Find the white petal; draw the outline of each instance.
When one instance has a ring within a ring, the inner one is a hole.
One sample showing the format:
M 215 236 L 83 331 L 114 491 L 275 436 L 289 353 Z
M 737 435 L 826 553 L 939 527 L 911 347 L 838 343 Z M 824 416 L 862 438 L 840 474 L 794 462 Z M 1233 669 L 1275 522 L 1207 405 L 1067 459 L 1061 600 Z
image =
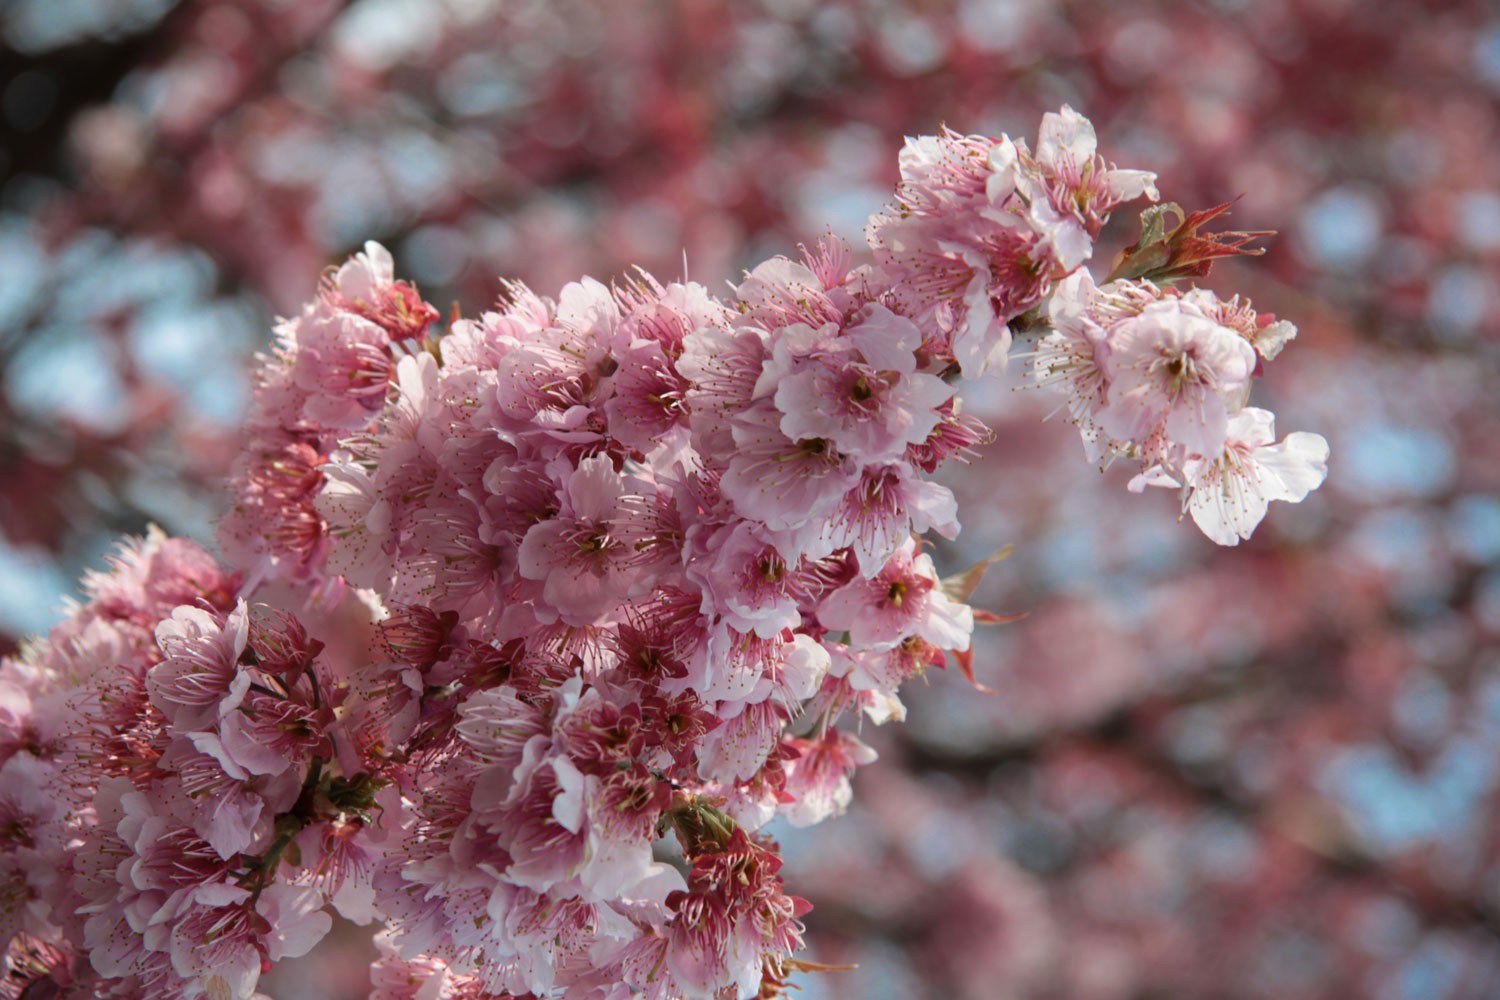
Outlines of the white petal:
M 1043 116 L 1038 142 L 1037 159 L 1043 162 L 1054 161 L 1060 152 L 1068 152 L 1079 165 L 1091 160 L 1097 150 L 1097 140 L 1094 128 L 1089 120 L 1065 104 L 1059 113 L 1048 113 Z
M 1187 506 L 1196 525 L 1215 543 L 1226 546 L 1236 546 L 1242 538 L 1249 538 L 1267 512 L 1268 500 L 1252 483 L 1248 483 L 1243 476 L 1226 476 L 1218 483 L 1192 490 Z
M 999 206 L 1016 191 L 1016 172 L 1018 161 L 1018 152 L 1013 142 L 1007 138 L 1003 138 L 991 148 L 988 157 L 988 166 L 992 172 L 986 181 L 986 194 L 992 205 Z
M 1109 172 L 1107 179 L 1109 190 L 1119 201 L 1129 201 L 1141 197 L 1143 193 L 1153 202 L 1159 200 L 1159 194 L 1155 185 L 1156 175 L 1153 171 L 1117 169 Z
M 1264 478 L 1277 480 L 1281 488 L 1273 493 L 1268 493 L 1271 499 L 1299 502 L 1311 491 L 1318 488 L 1327 476 L 1328 443 L 1321 435 L 1307 432 L 1292 432 L 1283 442 L 1260 449 L 1254 455 L 1255 460 L 1268 475 Z
M 1296 337 L 1297 329 L 1291 322 L 1279 320 L 1257 330 L 1252 341 L 1255 350 L 1267 361 L 1274 360 L 1288 343 Z

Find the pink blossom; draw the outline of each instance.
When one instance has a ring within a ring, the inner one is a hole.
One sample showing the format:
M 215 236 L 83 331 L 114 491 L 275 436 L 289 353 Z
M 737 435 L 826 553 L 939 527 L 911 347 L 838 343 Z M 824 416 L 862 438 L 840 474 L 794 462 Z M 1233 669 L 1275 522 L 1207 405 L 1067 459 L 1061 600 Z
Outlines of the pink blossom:
M 249 773 L 264 775 L 280 775 L 291 769 L 305 766 L 313 756 L 327 749 L 328 729 L 333 720 L 332 713 L 326 705 L 313 705 L 302 697 L 252 692 L 234 711 L 222 719 L 220 727 L 221 744 L 226 754 Z
M 615 364 L 609 353 L 619 319 L 619 306 L 609 291 L 595 280 L 566 285 L 551 316 L 530 315 L 516 308 L 497 318 L 501 331 L 493 377 L 496 428 L 510 435 L 529 436 L 544 435 L 559 441 L 589 441 L 598 438 L 594 408 L 604 400 L 603 386 Z
M 784 415 L 780 429 L 791 439 L 825 438 L 855 461 L 872 464 L 894 460 L 903 454 L 907 446 L 925 440 L 939 422 L 936 408 L 953 395 L 953 389 L 935 376 L 916 372 L 914 352 L 922 341 L 916 325 L 878 305 L 842 331 L 841 337 L 823 339 L 791 372 L 779 378 L 773 400 Z
M 1091 256 L 1093 240 L 1114 207 L 1144 195 L 1154 202 L 1158 198 L 1154 173 L 1140 170 L 1122 170 L 1106 164 L 1097 154 L 1097 141 L 1092 123 L 1065 104 L 1060 113 L 1044 114 L 1035 155 L 1021 158 L 1022 168 L 1017 175 L 1019 188 L 1026 197 L 1028 212 L 1034 227 L 1044 235 L 1062 269 L 1072 271 Z
M 303 395 L 302 418 L 311 424 L 332 429 L 352 429 L 365 426 L 382 406 L 393 367 L 389 352 L 387 331 L 365 318 L 321 304 L 309 306 L 299 318 L 288 322 L 284 338 L 293 345 L 293 382 Z
M 729 784 L 749 780 L 764 766 L 779 738 L 784 718 L 784 710 L 768 699 L 734 710 L 721 707 L 719 716 L 727 721 L 706 735 L 701 752 L 699 771 L 704 778 Z
M 172 921 L 169 951 L 174 971 L 185 980 L 197 983 L 209 996 L 216 992 L 240 1000 L 250 998 L 262 970 L 262 960 L 254 922 L 255 913 L 248 889 L 222 883 L 203 885 L 189 893 L 179 904 L 181 913 Z
M 241 563 L 252 565 L 264 559 L 273 562 L 284 561 L 297 568 L 316 564 L 324 547 L 325 523 L 313 501 L 323 483 L 324 455 L 309 444 L 278 433 L 243 455 L 235 477 L 237 504 L 219 525 L 220 546 Z
M 1213 459 L 1195 455 L 1184 463 L 1185 508 L 1203 533 L 1219 545 L 1235 545 L 1249 536 L 1264 517 L 1270 501 L 1301 502 L 1309 492 L 1320 487 L 1327 473 L 1328 444 L 1320 435 L 1297 431 L 1275 444 L 1274 417 L 1269 411 L 1248 406 L 1229 421 L 1224 449 Z M 1151 471 L 1138 478 L 1141 485 L 1155 485 Z
M 274 810 L 270 808 L 258 785 L 264 786 L 227 751 L 217 735 L 211 732 L 200 732 L 173 742 L 162 755 L 161 766 L 177 775 L 181 790 L 190 798 L 183 811 L 193 830 L 223 858 L 228 859 L 269 838 Z M 278 782 L 279 799 L 296 793 L 300 782 L 294 777 L 291 782 Z
M 689 542 L 696 541 L 695 551 L 703 554 L 688 561 L 687 574 L 704 588 L 703 612 L 719 614 L 734 629 L 768 639 L 802 622 L 798 606 L 813 583 L 797 564 L 789 566 L 771 540 L 751 522 L 742 522 L 689 532 Z
M 656 838 L 656 825 L 670 802 L 670 787 L 641 766 L 625 767 L 623 760 L 616 768 L 585 777 L 585 794 L 588 823 L 588 842 L 583 866 L 577 876 L 588 897 L 601 902 L 634 895 L 637 886 L 662 871 L 663 866 L 653 861 L 652 844 Z
M 156 638 L 165 658 L 147 674 L 146 685 L 155 706 L 182 732 L 210 726 L 237 707 L 250 687 L 251 678 L 237 666 L 248 639 L 248 610 L 242 600 L 224 621 L 199 607 L 183 606 L 174 610 L 171 617 L 157 625 Z
M 803 929 L 799 919 L 810 908 L 805 900 L 785 895 L 779 873 L 781 861 L 773 849 L 736 830 L 726 841 L 694 857 L 687 891 L 669 895 L 667 904 L 676 911 L 668 929 L 667 966 L 684 997 L 705 1000 L 725 994 L 746 1000 L 760 992 L 763 961 L 787 957 L 800 946 Z
M 992 151 L 1009 143 L 945 130 L 944 135 L 909 141 L 901 157 L 902 179 L 896 193 L 896 203 L 872 217 L 866 233 L 892 300 L 925 329 L 935 327 L 947 355 L 957 360 L 966 379 L 1003 366 L 1011 338 L 1008 322 L 1038 301 L 1050 278 L 1048 263 L 1032 253 L 1035 237 L 1007 206 L 1015 188 L 1009 175 L 990 166 Z
M 301 956 L 312 950 L 332 926 L 332 918 L 323 910 L 324 898 L 312 887 L 273 884 L 264 890 L 256 904 L 256 911 L 271 929 L 264 939 L 265 956 L 272 962 Z
M 871 763 L 877 758 L 876 752 L 851 734 L 831 729 L 818 740 L 794 739 L 787 742 L 797 754 L 785 764 L 788 804 L 783 811 L 793 826 L 804 827 L 818 823 L 831 816 L 843 813 L 853 795 L 849 777 L 857 767 Z
M 690 387 L 686 379 L 677 372 L 660 345 L 652 341 L 637 341 L 621 352 L 619 367 L 614 377 L 614 393 L 606 404 L 606 411 L 615 437 L 628 446 L 647 453 L 671 441 L 671 437 L 687 438 L 689 432 L 687 395 Z
M 781 431 L 783 415 L 766 399 L 735 418 L 731 428 L 736 449 L 721 480 L 721 489 L 741 516 L 757 520 L 774 530 L 794 529 L 829 512 L 858 477 L 857 467 L 823 437 L 794 440 Z M 789 559 L 801 553 L 783 551 Z
M 804 262 L 795 262 L 783 257 L 775 257 L 756 265 L 735 289 L 738 301 L 743 304 L 745 314 L 750 323 L 762 329 L 774 331 L 789 326 L 821 327 L 827 324 L 840 322 L 844 311 L 825 285 L 822 277 Z
M 737 998 L 752 997 L 758 988 L 760 977 L 760 952 L 749 947 L 751 940 L 735 936 L 732 916 L 718 899 L 702 894 L 686 895 L 679 903 L 665 952 L 666 963 L 677 989 L 686 1000 L 715 1000 L 726 993 Z
M 578 874 L 586 860 L 587 833 L 584 827 L 586 809 L 583 775 L 565 757 L 551 756 L 537 760 L 529 753 L 517 769 L 511 791 L 493 819 L 500 844 L 512 859 L 504 874 L 509 882 L 541 892 Z
M 847 631 L 853 645 L 890 647 L 914 635 L 940 649 L 967 650 L 973 625 L 971 609 L 946 597 L 938 583 L 930 556 L 918 552 L 914 541 L 908 539 L 872 578 L 857 578 L 828 595 L 818 615 L 823 625 L 832 631 Z
M 514 690 L 501 687 L 478 692 L 471 696 L 459 710 L 460 721 L 456 725 L 456 734 L 476 751 L 482 760 L 503 765 L 512 770 L 521 763 L 526 748 L 533 738 L 545 738 L 547 731 L 546 721 L 541 709 L 520 697 Z
M 1119 439 L 1141 442 L 1162 425 L 1169 438 L 1198 453 L 1215 454 L 1223 448 L 1229 415 L 1240 407 L 1256 363 L 1254 350 L 1241 336 L 1211 320 L 1182 300 L 1168 298 L 1144 307 L 1138 315 L 1121 321 L 1111 333 L 1103 365 L 1110 380 L 1098 421 L 1106 432 Z
M 548 606 L 568 624 L 583 625 L 607 615 L 643 582 L 636 545 L 644 497 L 640 481 L 618 475 L 608 458 L 597 455 L 584 460 L 568 474 L 562 491 L 563 505 L 557 516 L 534 525 L 526 534 L 518 551 L 518 570 L 523 577 L 544 582 L 543 596 Z
M 1059 283 L 1047 306 L 1047 318 L 1052 331 L 1037 344 L 1031 368 L 1032 383 L 1067 397 L 1068 415 L 1080 431 L 1089 461 L 1098 461 L 1104 454 L 1107 441 L 1097 423 L 1097 416 L 1104 407 L 1109 380 L 1101 359 L 1108 354 L 1108 331 L 1100 314 L 1102 296 L 1088 271 L 1080 270 Z
M 724 622 L 707 627 L 704 643 L 694 650 L 683 684 L 704 701 L 740 702 L 752 697 L 773 669 L 783 650 L 783 640 L 780 634 L 764 640 L 754 633 L 741 633 Z
M 395 279 L 394 259 L 386 248 L 373 241 L 367 241 L 362 250 L 338 269 L 329 283 L 328 292 L 340 307 L 383 327 L 392 340 L 420 339 L 438 316 L 437 309 L 423 301 L 412 285 Z
M 750 408 L 757 397 L 756 389 L 768 354 L 765 332 L 755 328 L 741 326 L 729 332 L 714 326 L 699 329 L 684 337 L 681 354 L 676 363 L 677 370 L 692 383 L 686 394 L 692 415 L 693 443 L 700 455 L 719 466 L 736 449 L 732 434 L 732 419 Z
M 391 505 L 377 490 L 367 471 L 347 454 L 335 453 L 331 461 L 322 467 L 322 486 L 313 503 L 332 541 L 326 564 L 330 572 L 343 576 L 356 585 L 367 586 L 386 584 L 392 570 Z
M 862 472 L 859 482 L 846 492 L 834 509 L 817 528 L 816 542 L 802 540 L 813 533 L 805 530 L 795 537 L 809 555 L 821 556 L 846 548 L 852 551 L 863 575 L 874 574 L 913 532 L 922 533 L 932 530 L 947 538 L 955 538 L 959 529 L 956 498 L 945 486 L 920 478 L 908 464 L 902 462 L 880 467 L 869 467 Z

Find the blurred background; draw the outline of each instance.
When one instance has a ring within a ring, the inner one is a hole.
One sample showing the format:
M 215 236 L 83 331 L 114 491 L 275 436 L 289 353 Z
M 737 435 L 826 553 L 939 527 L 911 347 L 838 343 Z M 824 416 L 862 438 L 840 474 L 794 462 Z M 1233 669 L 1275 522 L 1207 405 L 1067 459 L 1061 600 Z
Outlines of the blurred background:
M 894 183 L 900 138 L 939 127 L 1033 138 L 1042 112 L 1068 102 L 1094 119 L 1107 159 L 1158 172 L 1164 196 L 1196 209 L 1239 197 L 1233 227 L 1280 230 L 1264 259 L 1221 264 L 1207 284 L 1296 322 L 1302 334 L 1255 390 L 1287 430 L 1321 431 L 1334 447 L 1329 483 L 1299 508 L 1277 504 L 1251 543 L 1220 551 L 1177 518 L 1171 495 L 1128 496 L 1123 468 L 1100 476 L 1066 425 L 1040 422 L 1051 403 L 998 382 L 970 400 L 999 431 L 980 461 L 949 473 L 966 528 L 939 552 L 953 570 L 1015 542 L 974 603 L 1027 619 L 984 634 L 975 663 L 989 697 L 942 673 L 911 693 L 909 724 L 864 732 L 884 758 L 860 774 L 850 813 L 808 832 L 781 828 L 791 889 L 811 899 L 811 958 L 859 967 L 801 979 L 804 998 L 1434 1000 L 1500 997 L 1500 9 L 1476 0 L 1131 0 L 6 0 L 0 12 L 0 652 L 55 620 L 59 599 L 118 536 L 150 524 L 211 542 L 253 352 L 267 344 L 271 322 L 311 295 L 319 273 L 374 237 L 439 308 L 483 309 L 503 274 L 549 294 L 583 273 L 606 279 L 634 264 L 721 290 L 746 267 L 829 230 L 852 241 Z M 281 1000 L 364 996 L 363 948 L 353 932 L 270 991 Z

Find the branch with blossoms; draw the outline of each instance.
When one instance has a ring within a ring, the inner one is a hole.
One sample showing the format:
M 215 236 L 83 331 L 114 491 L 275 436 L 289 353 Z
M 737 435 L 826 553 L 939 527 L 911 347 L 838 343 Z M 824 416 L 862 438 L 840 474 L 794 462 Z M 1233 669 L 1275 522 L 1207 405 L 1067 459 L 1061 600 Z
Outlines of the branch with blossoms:
M 1112 209 L 1156 192 L 1153 175 L 1103 162 L 1088 121 L 1069 109 L 1045 116 L 1035 152 L 1023 142 L 946 133 L 909 142 L 895 200 L 869 222 L 870 265 L 831 242 L 753 268 L 726 302 L 693 283 L 664 284 L 644 273 L 614 289 L 586 278 L 551 300 L 511 283 L 493 310 L 436 331 L 437 316 L 374 243 L 334 273 L 261 362 L 221 541 L 230 569 L 188 542 L 155 535 L 126 546 L 65 623 L 0 668 L 5 923 L 14 983 L 59 995 L 250 998 L 269 964 L 310 951 L 338 915 L 382 924 L 372 997 L 775 997 L 798 968 L 807 901 L 786 893 L 767 823 L 817 824 L 847 806 L 852 772 L 875 757 L 849 725 L 902 719 L 901 684 L 952 658 L 968 671 L 972 577 L 941 581 L 919 536 L 958 533 L 955 497 L 928 477 L 990 438 L 961 405 L 961 387 L 1005 367 L 1014 328 L 1046 322 L 1027 371 L 1032 384 L 1062 393 L 1091 459 L 1138 461 L 1135 485 L 1175 485 L 1198 526 L 1221 544 L 1248 537 L 1271 500 L 1300 500 L 1323 479 L 1327 445 L 1310 433 L 1273 443 L 1270 413 L 1246 406 L 1250 380 L 1296 332 L 1240 302 L 1139 277 L 1096 284 L 1084 266 Z

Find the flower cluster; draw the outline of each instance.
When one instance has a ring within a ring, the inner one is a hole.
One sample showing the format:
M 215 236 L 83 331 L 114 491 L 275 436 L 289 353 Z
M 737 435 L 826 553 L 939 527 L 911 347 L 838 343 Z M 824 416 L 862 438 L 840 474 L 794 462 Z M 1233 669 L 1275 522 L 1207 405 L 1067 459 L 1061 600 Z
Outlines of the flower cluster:
M 219 535 L 227 556 L 238 565 L 259 565 L 265 574 L 301 580 L 325 553 L 324 526 L 312 503 L 324 481 L 320 468 L 343 435 L 365 428 L 384 406 L 393 366 L 393 344 L 423 336 L 438 316 L 436 309 L 421 300 L 412 285 L 394 280 L 394 263 L 388 251 L 373 243 L 326 280 L 318 295 L 297 317 L 278 323 L 272 359 L 259 367 L 252 406 L 232 484 L 235 501 Z
M 773 848 L 755 835 L 778 811 L 799 824 L 821 821 L 848 799 L 848 774 L 873 755 L 834 723 L 849 709 L 884 719 L 900 713 L 899 683 L 968 644 L 973 615 L 946 593 L 912 531 L 956 532 L 954 497 L 924 475 L 984 434 L 961 416 L 917 325 L 889 308 L 837 251 L 824 247 L 799 262 L 771 260 L 746 276 L 731 307 L 693 284 L 569 285 L 555 303 L 513 286 L 495 311 L 458 323 L 437 345 L 399 358 L 389 407 L 365 433 L 347 438 L 321 470 L 326 482 L 315 501 L 330 540 L 324 572 L 376 594 L 394 613 L 380 626 L 396 659 L 378 675 L 393 704 L 391 740 L 407 748 L 400 858 L 375 883 L 393 962 L 436 962 L 492 992 L 539 993 L 610 981 L 659 996 L 750 996 L 781 975 L 800 941 L 802 903 L 782 893 Z M 663 830 L 675 830 L 689 874 L 657 860 L 652 847 Z
M 1183 507 L 1207 536 L 1221 545 L 1235 545 L 1254 531 L 1272 500 L 1299 502 L 1326 476 L 1327 442 L 1319 435 L 1299 431 L 1276 443 L 1271 412 L 1246 405 L 1251 379 L 1296 335 L 1291 323 L 1258 314 L 1238 297 L 1225 301 L 1201 287 L 1184 291 L 1143 280 L 1117 280 L 1098 288 L 1087 271 L 1078 271 L 1060 283 L 1046 310 L 1051 331 L 1039 343 L 1032 362 L 1033 382 L 1063 394 L 1091 460 L 1138 459 L 1143 471 L 1130 482 L 1132 491 L 1155 485 L 1182 489 Z
M 242 582 L 196 545 L 156 534 L 121 551 L 111 572 L 85 580 L 88 600 L 22 660 L 0 663 L 7 710 L 0 728 L 0 792 L 6 804 L 4 932 L 12 960 L 28 958 L 37 975 L 60 988 L 86 984 L 92 996 L 249 996 L 264 964 L 306 952 L 332 923 L 324 905 L 359 892 L 347 866 L 330 845 L 358 825 L 359 781 L 339 781 L 329 770 L 339 752 L 356 759 L 335 722 L 346 688 L 320 676 L 319 647 L 290 616 L 253 610 L 234 596 Z
M 1154 190 L 1152 175 L 1105 164 L 1086 120 L 1067 108 L 1044 119 L 1039 146 L 949 133 L 907 147 L 897 202 L 871 220 L 872 266 L 832 242 L 757 266 L 724 301 L 691 282 L 570 283 L 554 301 L 512 284 L 492 310 L 433 335 L 436 317 L 376 244 L 333 274 L 263 362 L 222 541 L 236 572 L 222 572 L 195 546 L 153 537 L 128 552 L 69 621 L 4 672 L 8 710 L 0 795 L 17 818 L 6 829 L 7 929 L 15 968 L 45 966 L 31 981 L 108 996 L 249 997 L 268 964 L 311 948 L 331 924 L 328 906 L 355 922 L 384 921 L 373 994 L 382 1000 L 440 997 L 743 998 L 776 996 L 798 962 L 807 902 L 786 893 L 766 823 L 817 824 L 848 804 L 851 772 L 875 756 L 842 721 L 901 719 L 900 685 L 951 657 L 965 668 L 975 615 L 922 549 L 919 535 L 958 533 L 955 496 L 929 476 L 989 437 L 958 399 L 963 383 L 1003 366 L 1014 324 L 1053 323 L 1038 356 L 1064 358 L 1044 370 L 1082 400 L 1072 407 L 1090 442 L 1148 460 L 1147 479 L 1190 476 L 1194 493 L 1301 499 L 1322 469 L 1306 440 L 1268 447 L 1243 398 L 1258 352 L 1269 357 L 1290 334 L 1235 304 L 1140 283 L 1097 290 L 1082 268 L 1112 207 Z
M 946 133 L 910 140 L 903 151 L 897 201 L 871 220 L 867 237 L 893 288 L 892 296 L 942 336 L 965 378 L 973 378 L 1004 362 L 1012 338 L 1008 324 L 1049 298 L 1056 283 L 1091 259 L 1095 240 L 1114 207 L 1143 196 L 1157 200 L 1154 173 L 1116 168 L 1099 157 L 1094 129 L 1088 120 L 1066 105 L 1059 114 L 1045 114 L 1035 154 L 1021 141 Z

